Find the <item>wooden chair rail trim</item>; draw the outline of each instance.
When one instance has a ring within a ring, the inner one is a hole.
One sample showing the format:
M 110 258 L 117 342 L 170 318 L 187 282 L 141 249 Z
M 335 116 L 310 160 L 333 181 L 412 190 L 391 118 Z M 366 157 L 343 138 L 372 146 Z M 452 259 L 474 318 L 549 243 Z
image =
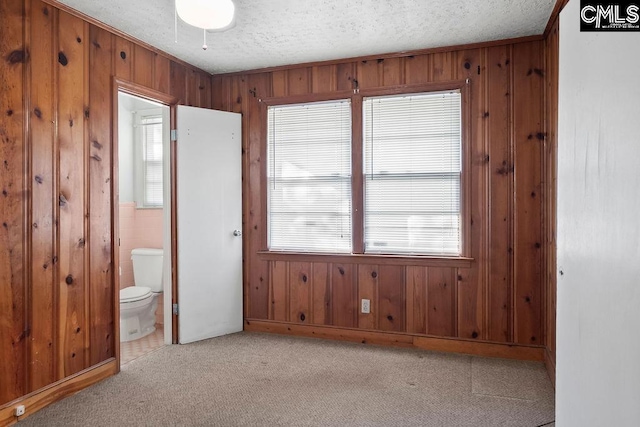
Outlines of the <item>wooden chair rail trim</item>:
M 332 254 L 265 251 L 257 251 L 258 259 L 262 261 L 280 261 L 303 262 L 339 263 L 348 264 L 366 264 L 389 265 L 406 265 L 434 267 L 471 268 L 474 259 L 466 257 L 446 257 L 424 256 L 387 255 L 377 254 Z
M 0 425 L 11 425 L 25 418 L 43 408 L 55 402 L 72 395 L 81 390 L 100 381 L 116 374 L 118 368 L 117 363 L 115 358 L 111 358 L 101 363 L 93 366 L 78 373 L 63 379 L 41 389 L 7 403 L 0 407 Z M 13 414 L 17 405 L 24 405 L 26 410 L 23 416 L 17 417 Z
M 457 338 L 437 337 L 406 333 L 386 332 L 349 328 L 315 325 L 305 325 L 274 321 L 254 319 L 245 319 L 244 326 L 244 331 L 251 332 L 262 332 L 356 342 L 364 344 L 369 344 L 404 347 L 451 353 L 457 353 L 485 357 L 491 357 L 542 362 L 546 359 L 544 355 L 545 347 L 537 346 L 498 343 Z

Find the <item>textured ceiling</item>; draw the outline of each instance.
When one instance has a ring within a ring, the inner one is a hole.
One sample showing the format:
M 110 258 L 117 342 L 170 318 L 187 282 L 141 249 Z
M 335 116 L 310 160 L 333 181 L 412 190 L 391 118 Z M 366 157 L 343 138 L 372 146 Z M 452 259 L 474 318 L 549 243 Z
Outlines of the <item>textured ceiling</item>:
M 59 0 L 75 9 L 211 73 L 219 73 L 325 60 L 479 42 L 542 34 L 556 0 L 234 0 L 236 7 L 236 25 L 225 32 L 208 32 L 208 50 L 202 51 L 203 31 L 178 21 L 178 44 L 174 35 L 174 0 Z

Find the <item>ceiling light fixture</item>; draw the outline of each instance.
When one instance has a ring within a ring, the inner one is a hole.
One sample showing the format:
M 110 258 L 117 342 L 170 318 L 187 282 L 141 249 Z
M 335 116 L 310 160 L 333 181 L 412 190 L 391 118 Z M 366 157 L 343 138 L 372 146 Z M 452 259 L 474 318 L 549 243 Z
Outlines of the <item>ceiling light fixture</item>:
M 178 15 L 186 24 L 203 29 L 204 41 L 203 50 L 207 50 L 206 37 L 206 30 L 222 30 L 231 26 L 234 20 L 235 8 L 234 4 L 232 0 L 175 0 L 176 28 L 176 42 L 177 40 L 177 19 Z

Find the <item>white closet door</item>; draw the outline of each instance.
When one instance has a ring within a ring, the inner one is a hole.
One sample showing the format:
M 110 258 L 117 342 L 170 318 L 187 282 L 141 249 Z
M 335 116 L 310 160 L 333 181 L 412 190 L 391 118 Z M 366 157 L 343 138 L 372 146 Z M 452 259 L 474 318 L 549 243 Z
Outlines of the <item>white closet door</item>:
M 243 327 L 242 302 L 242 221 L 241 150 L 241 114 L 182 106 L 178 106 L 177 113 L 177 233 L 179 325 L 179 342 L 183 344 L 241 331 Z

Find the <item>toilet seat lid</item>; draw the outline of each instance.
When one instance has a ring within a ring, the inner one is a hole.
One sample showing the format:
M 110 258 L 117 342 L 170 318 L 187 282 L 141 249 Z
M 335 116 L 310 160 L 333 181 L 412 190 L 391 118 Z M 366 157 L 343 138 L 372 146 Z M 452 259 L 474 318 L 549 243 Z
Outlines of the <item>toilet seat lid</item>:
M 133 302 L 141 300 L 146 298 L 152 293 L 150 287 L 135 286 L 131 286 L 120 290 L 120 302 Z

